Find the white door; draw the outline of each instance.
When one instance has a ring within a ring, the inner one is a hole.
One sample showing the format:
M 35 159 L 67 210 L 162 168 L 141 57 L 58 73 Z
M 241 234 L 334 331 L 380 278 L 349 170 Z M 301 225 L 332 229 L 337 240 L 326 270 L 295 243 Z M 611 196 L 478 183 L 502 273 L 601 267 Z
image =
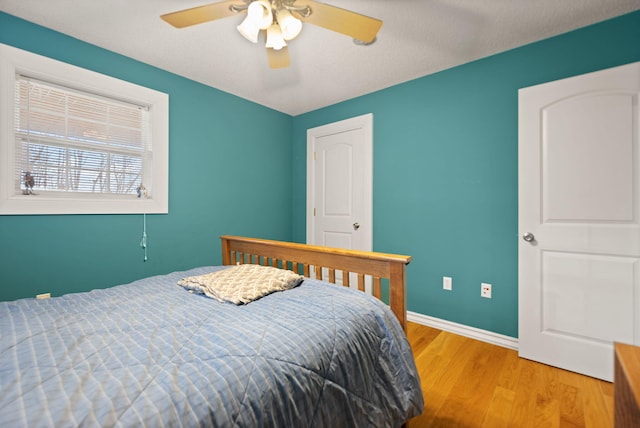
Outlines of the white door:
M 523 89 L 519 93 L 519 350 L 523 357 L 609 381 L 613 379 L 613 341 L 640 344 L 640 168 L 639 125 L 640 63 L 636 63 Z
M 372 217 L 373 114 L 360 116 L 307 130 L 307 242 L 311 244 L 368 251 L 372 249 Z

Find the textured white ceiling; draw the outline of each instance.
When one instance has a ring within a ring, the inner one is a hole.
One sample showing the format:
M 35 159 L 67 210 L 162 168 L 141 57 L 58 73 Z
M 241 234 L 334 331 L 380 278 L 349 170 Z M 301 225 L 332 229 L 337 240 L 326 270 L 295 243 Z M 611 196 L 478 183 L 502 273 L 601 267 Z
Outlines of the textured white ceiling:
M 254 45 L 241 37 L 235 28 L 243 19 L 240 15 L 183 29 L 175 29 L 159 18 L 161 14 L 207 4 L 205 0 L 0 0 L 0 10 L 71 36 L 292 115 L 297 115 L 474 60 L 640 9 L 640 0 L 327 0 L 323 2 L 384 20 L 377 42 L 369 47 L 356 46 L 349 37 L 306 24 L 300 36 L 289 44 L 291 67 L 274 71 L 268 67 L 263 44 Z

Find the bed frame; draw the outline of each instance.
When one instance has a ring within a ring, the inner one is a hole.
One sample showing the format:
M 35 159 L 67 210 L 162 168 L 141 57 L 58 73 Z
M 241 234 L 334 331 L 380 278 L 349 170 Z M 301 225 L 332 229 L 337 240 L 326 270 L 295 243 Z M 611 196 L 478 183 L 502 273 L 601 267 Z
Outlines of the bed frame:
M 365 276 L 371 276 L 373 282 L 372 295 L 382 300 L 383 279 L 388 280 L 389 290 L 389 305 L 406 333 L 406 266 L 411 260 L 411 256 L 351 250 L 270 240 L 225 235 L 221 236 L 222 246 L 222 265 L 249 264 L 257 264 L 295 271 L 309 278 L 315 272 L 323 272 L 323 267 L 326 273 L 322 280 L 337 284 L 336 272 L 342 271 L 342 285 L 350 286 L 350 273 L 357 274 L 357 286 L 360 291 L 365 291 Z

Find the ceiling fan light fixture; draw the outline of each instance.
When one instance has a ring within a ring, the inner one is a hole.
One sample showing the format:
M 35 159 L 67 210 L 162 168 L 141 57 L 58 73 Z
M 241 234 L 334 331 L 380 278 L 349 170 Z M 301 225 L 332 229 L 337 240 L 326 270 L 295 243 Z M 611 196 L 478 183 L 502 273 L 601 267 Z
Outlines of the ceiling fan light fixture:
M 267 48 L 271 48 L 275 50 L 279 50 L 286 46 L 285 38 L 283 38 L 283 34 L 279 25 L 274 22 L 267 30 L 267 35 L 265 47 Z
M 255 21 L 259 29 L 266 29 L 272 24 L 273 20 L 272 8 L 270 2 L 265 0 L 255 0 L 248 6 L 247 13 L 248 14 L 247 18 L 250 18 Z
M 253 43 L 257 43 L 258 35 L 260 30 L 258 26 L 252 21 L 247 17 L 241 24 L 237 26 L 237 29 L 240 34 L 248 40 Z
M 264 0 L 257 0 L 250 3 L 247 9 L 247 16 L 237 28 L 241 35 L 253 43 L 257 43 L 258 36 L 260 29 L 266 29 L 273 23 L 273 17 L 270 3 Z
M 274 49 L 278 51 L 287 45 L 282 36 L 282 32 L 277 24 L 274 23 L 271 27 L 267 28 L 267 41 L 264 46 L 268 48 Z
M 269 66 L 274 69 L 288 67 L 290 63 L 287 42 L 294 39 L 300 34 L 303 24 L 312 24 L 353 38 L 356 44 L 367 45 L 373 43 L 382 24 L 381 20 L 314 0 L 218 0 L 211 3 L 161 15 L 162 19 L 178 29 L 204 23 L 246 12 L 246 16 L 237 28 L 241 35 L 254 44 L 258 42 L 259 34 L 263 29 Z
M 281 30 L 283 38 L 288 41 L 293 39 L 299 35 L 302 29 L 302 21 L 296 18 L 291 14 L 289 10 L 285 9 L 281 9 L 277 11 L 277 20 Z

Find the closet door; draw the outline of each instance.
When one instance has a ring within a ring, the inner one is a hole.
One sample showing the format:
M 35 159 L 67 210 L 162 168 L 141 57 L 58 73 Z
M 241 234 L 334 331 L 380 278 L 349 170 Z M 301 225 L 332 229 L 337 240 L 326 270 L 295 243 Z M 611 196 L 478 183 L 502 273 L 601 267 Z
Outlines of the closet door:
M 372 195 L 373 175 L 373 114 L 364 115 L 309 129 L 307 133 L 307 243 L 311 244 L 366 251 L 372 251 L 373 217 Z M 350 277 L 350 284 L 357 287 L 357 275 L 353 272 Z M 343 283 L 342 272 L 336 273 L 336 283 Z M 368 277 L 364 288 L 370 291 L 370 282 Z M 323 277 L 327 275 L 325 270 Z
M 613 379 L 613 341 L 640 344 L 640 181 L 638 136 L 640 129 L 638 103 L 640 84 L 640 63 L 636 63 L 523 89 L 519 93 L 519 348 L 523 357 L 609 381 Z
M 372 209 L 373 121 L 373 114 L 367 114 L 307 130 L 307 243 L 311 244 L 368 251 L 372 250 Z

